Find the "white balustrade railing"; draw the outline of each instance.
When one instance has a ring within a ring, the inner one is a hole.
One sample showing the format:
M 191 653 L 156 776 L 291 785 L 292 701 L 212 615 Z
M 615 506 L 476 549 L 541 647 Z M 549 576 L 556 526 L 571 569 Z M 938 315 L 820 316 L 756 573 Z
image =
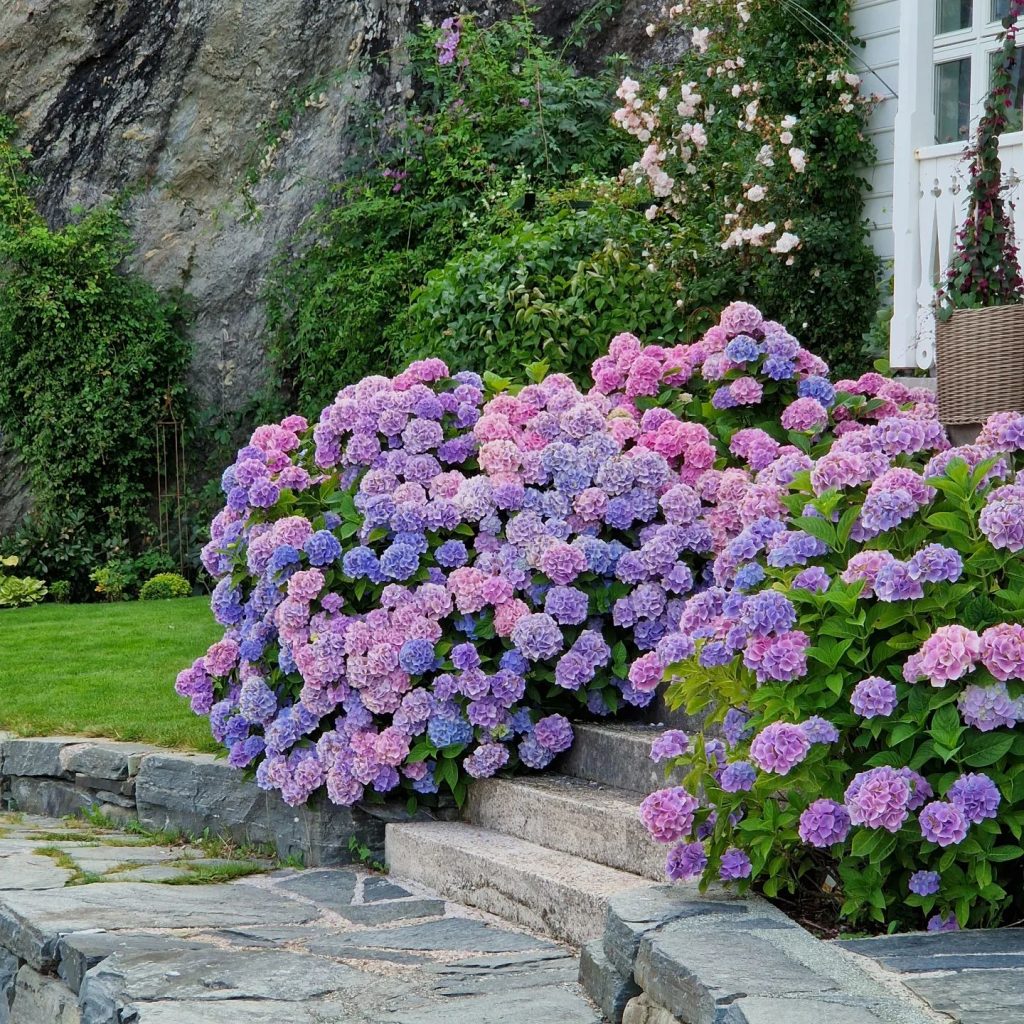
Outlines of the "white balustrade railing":
M 963 159 L 964 145 L 955 143 L 921 148 L 916 152 L 919 183 L 918 251 L 916 267 L 910 268 L 908 285 L 916 289 L 917 306 L 915 356 L 918 367 L 926 370 L 934 364 L 935 324 L 933 305 L 936 292 L 942 283 L 954 249 L 956 233 L 966 214 L 967 198 L 967 164 Z M 1020 183 L 1024 178 L 1024 133 L 1018 132 L 1002 137 L 1000 148 L 1004 183 L 1011 203 L 1020 198 Z M 1024 240 L 1024 209 L 1016 202 L 1014 209 L 1015 238 Z

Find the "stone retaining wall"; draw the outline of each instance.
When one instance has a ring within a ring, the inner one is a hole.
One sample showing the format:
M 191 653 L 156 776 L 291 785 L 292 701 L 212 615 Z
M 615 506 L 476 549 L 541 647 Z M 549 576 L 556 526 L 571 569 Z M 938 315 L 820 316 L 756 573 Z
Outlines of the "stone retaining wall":
M 385 822 L 406 817 L 404 808 L 391 805 L 340 807 L 323 801 L 296 808 L 287 807 L 276 792 L 266 793 L 225 762 L 211 755 L 175 752 L 147 745 L 72 737 L 20 738 L 0 733 L 0 808 L 58 817 L 81 813 L 91 808 L 116 821 L 137 820 L 148 828 L 200 835 L 207 831 L 242 842 L 273 845 L 281 858 L 300 855 L 309 866 L 343 863 L 354 859 L 348 845 L 353 836 L 379 859 L 382 855 Z

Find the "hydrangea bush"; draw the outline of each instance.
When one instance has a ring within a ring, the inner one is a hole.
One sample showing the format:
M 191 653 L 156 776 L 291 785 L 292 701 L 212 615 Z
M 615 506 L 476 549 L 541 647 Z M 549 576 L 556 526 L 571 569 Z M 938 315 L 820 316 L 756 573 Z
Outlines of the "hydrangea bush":
M 648 797 L 642 814 L 654 839 L 674 844 L 666 862 L 670 878 L 758 882 L 769 895 L 810 889 L 842 892 L 841 914 L 851 921 L 939 929 L 995 923 L 1022 910 L 1019 879 L 1024 807 L 1024 741 L 1013 729 L 1024 717 L 1024 561 L 1024 487 L 1017 482 L 1024 448 L 1024 415 L 993 416 L 974 445 L 950 449 L 929 400 L 869 375 L 857 382 L 839 382 L 839 391 L 872 393 L 874 424 L 837 406 L 830 431 L 795 475 L 790 461 L 763 459 L 755 479 L 769 478 L 782 488 L 776 509 L 751 523 L 720 549 L 709 587 L 687 599 L 679 629 L 697 642 L 694 656 L 670 670 L 669 701 L 693 712 L 711 706 L 704 732 L 657 745 L 651 756 L 682 772 L 681 784 Z
M 584 394 L 569 378 L 532 367 L 533 382 L 522 387 L 469 373 L 451 374 L 439 359 L 420 361 L 395 378 L 369 377 L 342 390 L 313 426 L 297 415 L 258 429 L 222 479 L 227 505 L 215 518 L 202 561 L 217 581 L 212 608 L 226 635 L 179 677 L 177 688 L 209 722 L 233 765 L 254 770 L 257 782 L 297 805 L 322 788 L 338 804 L 400 790 L 419 798 L 446 788 L 461 801 L 467 780 L 519 765 L 541 769 L 572 742 L 571 718 L 649 704 L 667 666 L 693 653 L 693 640 L 678 629 L 685 596 L 700 582 L 715 549 L 775 500 L 770 490 L 761 496 L 740 463 L 750 448 L 798 461 L 808 440 L 790 410 L 808 408 L 815 422 L 833 398 L 822 363 L 749 305 L 735 302 L 699 342 L 665 349 L 620 334 L 594 366 L 594 386 Z M 706 407 L 718 418 L 714 431 L 686 417 Z M 748 483 L 753 495 L 745 506 L 738 495 Z

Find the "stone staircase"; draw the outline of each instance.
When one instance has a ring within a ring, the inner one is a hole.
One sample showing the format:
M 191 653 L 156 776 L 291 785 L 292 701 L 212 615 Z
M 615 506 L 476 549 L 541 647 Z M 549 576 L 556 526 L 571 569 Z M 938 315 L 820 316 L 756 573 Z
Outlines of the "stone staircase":
M 386 859 L 393 876 L 425 885 L 451 899 L 483 910 L 578 947 L 603 933 L 609 897 L 663 880 L 664 852 L 648 839 L 637 813 L 644 795 L 665 782 L 661 770 L 649 759 L 650 743 L 661 729 L 646 725 L 584 725 L 576 726 L 576 743 L 559 765 L 561 774 L 482 780 L 472 784 L 463 821 L 393 823 L 386 829 Z

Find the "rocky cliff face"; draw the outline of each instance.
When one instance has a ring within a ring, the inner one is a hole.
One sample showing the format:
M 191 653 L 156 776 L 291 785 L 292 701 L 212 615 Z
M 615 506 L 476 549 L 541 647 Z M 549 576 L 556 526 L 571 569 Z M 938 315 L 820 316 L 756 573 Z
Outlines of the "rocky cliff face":
M 89 206 L 131 188 L 129 212 L 137 240 L 137 266 L 156 286 L 184 289 L 194 310 L 194 384 L 201 400 L 223 409 L 237 408 L 261 381 L 263 366 L 261 290 L 272 256 L 336 179 L 353 143 L 348 127 L 356 98 L 370 88 L 398 102 L 408 85 L 403 73 L 402 40 L 423 17 L 436 20 L 452 12 L 453 4 L 437 0 L 5 0 L 0 5 L 0 109 L 16 118 L 33 152 L 42 208 L 53 223 L 62 222 L 77 205 Z M 606 51 L 647 45 L 642 29 L 655 3 L 628 0 L 602 45 L 588 51 L 588 62 Z M 551 1 L 540 8 L 541 27 L 555 36 L 564 35 L 593 0 Z M 298 102 L 294 122 L 281 137 L 261 129 L 293 98 L 319 82 L 326 83 L 308 103 Z M 385 70 L 374 81 L 355 74 L 362 58 L 383 57 Z M 501 3 L 465 5 L 487 18 L 501 15 Z M 243 185 L 252 167 L 262 172 L 243 198 Z

